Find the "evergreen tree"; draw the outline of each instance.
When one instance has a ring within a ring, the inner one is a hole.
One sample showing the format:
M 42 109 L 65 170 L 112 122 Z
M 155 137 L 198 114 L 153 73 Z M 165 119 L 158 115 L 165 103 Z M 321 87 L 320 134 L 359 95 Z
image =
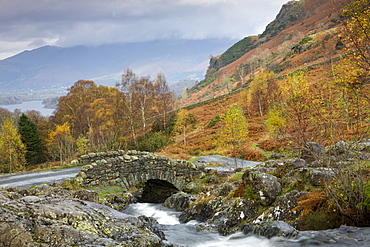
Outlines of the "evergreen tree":
M 43 154 L 43 150 L 40 137 L 39 137 L 35 123 L 29 120 L 29 118 L 24 114 L 22 114 L 18 122 L 18 129 L 20 136 L 21 134 L 21 139 L 24 144 L 26 148 L 26 155 L 25 157 L 28 165 L 32 165 L 39 164 L 43 162 L 44 162 Z
M 24 144 L 22 143 L 20 134 L 18 133 L 14 122 L 12 118 L 7 118 L 4 122 L 1 127 L 0 142 L 0 172 L 8 173 L 12 173 L 23 170 L 26 163 L 25 156 L 26 149 Z

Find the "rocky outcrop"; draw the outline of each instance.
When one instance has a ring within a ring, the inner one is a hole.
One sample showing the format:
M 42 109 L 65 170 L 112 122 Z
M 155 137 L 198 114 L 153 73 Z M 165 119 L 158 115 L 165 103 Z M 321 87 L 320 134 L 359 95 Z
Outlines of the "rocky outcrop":
M 298 226 L 296 222 L 300 215 L 301 211 L 294 210 L 298 205 L 298 199 L 302 196 L 307 194 L 307 192 L 292 191 L 286 194 L 285 194 L 275 201 L 271 207 L 265 211 L 252 222 L 257 223 L 268 221 L 283 221 L 293 226 L 294 228 Z
M 173 195 L 166 199 L 163 205 L 169 208 L 172 208 L 178 211 L 181 211 L 187 209 L 190 205 L 190 203 L 195 201 L 195 195 L 189 195 L 183 192 L 180 192 Z
M 199 229 L 215 228 L 223 235 L 227 235 L 241 229 L 240 224 L 244 221 L 249 221 L 250 225 L 244 227 L 245 232 L 260 234 L 267 237 L 276 236 L 292 236 L 296 234 L 291 227 L 301 229 L 300 223 L 301 209 L 297 210 L 298 202 L 300 198 L 316 187 L 321 189 L 327 183 L 336 177 L 339 171 L 348 164 L 362 160 L 369 156 L 370 146 L 370 140 L 364 140 L 352 144 L 340 142 L 328 148 L 313 142 L 306 144 L 306 149 L 299 158 L 295 158 L 275 160 L 270 160 L 245 170 L 241 181 L 231 183 L 227 182 L 208 187 L 208 191 L 202 190 L 191 207 L 184 210 L 179 218 L 183 223 L 192 220 L 197 220 L 201 222 Z M 285 221 L 289 226 L 286 232 L 274 231 L 280 227 Z M 239 198 L 229 198 L 237 192 Z M 207 182 L 217 175 L 204 180 Z M 283 187 L 286 193 L 281 195 Z M 279 222 L 271 224 L 271 222 Z
M 274 36 L 279 32 L 283 30 L 291 23 L 298 20 L 302 19 L 304 16 L 303 8 L 304 10 L 304 4 L 302 4 L 302 1 L 290 1 L 282 6 L 282 7 L 275 20 L 267 25 L 266 30 L 262 33 L 261 37 L 263 37 L 267 35 Z
M 94 192 L 85 190 L 79 191 L 71 191 L 61 188 L 56 188 L 45 185 L 41 185 L 29 190 L 14 188 L 4 188 L 0 189 L 0 246 L 111 246 L 173 246 L 166 242 L 163 234 L 157 226 L 157 222 L 153 219 L 149 218 L 138 218 L 127 215 L 117 211 L 109 207 L 96 203 L 97 197 Z
M 213 229 L 217 229 L 219 233 L 223 235 L 227 235 L 235 232 L 239 229 L 239 225 L 242 221 L 254 218 L 256 214 L 258 207 L 258 203 L 253 201 L 240 198 L 234 198 L 218 196 L 210 199 L 206 198 L 197 202 L 194 206 L 187 209 L 183 211 L 179 218 L 180 222 L 185 223 L 191 220 L 196 220 L 205 223 L 208 227 Z
M 255 194 L 259 195 L 261 204 L 267 206 L 272 204 L 275 200 L 276 196 L 280 195 L 282 191 L 281 184 L 275 176 L 265 173 L 257 171 L 250 170 L 246 170 L 242 178 L 243 183 L 247 186 L 251 186 Z

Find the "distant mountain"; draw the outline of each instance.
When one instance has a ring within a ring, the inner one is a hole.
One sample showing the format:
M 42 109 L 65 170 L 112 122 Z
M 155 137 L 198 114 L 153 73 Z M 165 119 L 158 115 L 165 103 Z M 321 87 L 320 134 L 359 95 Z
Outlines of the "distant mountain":
M 164 73 L 170 84 L 185 79 L 202 80 L 206 71 L 210 55 L 222 53 L 225 49 L 236 41 L 233 40 L 206 39 L 208 40 L 166 40 L 132 43 L 117 44 L 94 47 L 79 46 L 66 48 L 51 46 L 46 46 L 29 51 L 25 51 L 14 56 L 0 61 L 0 94 L 16 94 L 34 92 L 58 92 L 70 86 L 79 79 L 93 79 L 96 83 L 111 86 L 118 81 L 124 68 L 131 67 L 138 75 L 150 75 L 154 76 L 158 73 Z

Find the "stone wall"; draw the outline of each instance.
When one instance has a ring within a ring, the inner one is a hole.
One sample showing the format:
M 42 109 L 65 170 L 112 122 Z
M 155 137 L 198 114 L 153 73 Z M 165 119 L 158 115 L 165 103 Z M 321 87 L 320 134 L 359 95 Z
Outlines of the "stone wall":
M 136 185 L 140 184 L 152 179 L 164 180 L 174 185 L 177 189 L 181 191 L 187 183 L 191 182 L 196 177 L 204 176 L 205 171 L 204 166 L 181 160 L 173 160 L 163 156 L 152 153 L 133 151 L 115 151 L 95 153 L 91 153 L 80 157 L 79 162 L 88 164 L 83 166 L 80 173 L 76 177 L 83 187 L 98 186 L 119 186 L 125 191 Z

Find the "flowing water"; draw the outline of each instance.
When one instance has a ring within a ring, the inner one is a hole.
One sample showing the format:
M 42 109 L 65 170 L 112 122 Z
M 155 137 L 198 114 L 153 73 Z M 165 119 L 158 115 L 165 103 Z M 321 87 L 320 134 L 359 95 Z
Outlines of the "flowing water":
M 136 216 L 144 215 L 155 218 L 158 222 L 168 241 L 185 246 L 208 247 L 226 247 L 230 246 L 237 247 L 249 247 L 256 246 L 261 247 L 272 246 L 269 240 L 261 237 L 251 236 L 246 237 L 246 235 L 239 233 L 224 237 L 219 235 L 217 232 L 211 232 L 205 231 L 201 232 L 197 232 L 196 227 L 197 222 L 191 220 L 189 223 L 183 224 L 179 222 L 178 217 L 181 213 L 165 207 L 160 204 L 144 203 L 135 203 L 137 204 L 132 204 L 123 212 L 125 213 Z
M 262 247 L 284 247 L 307 246 L 323 246 L 327 247 L 332 246 L 338 247 L 355 246 L 362 246 L 360 247 L 370 246 L 370 228 L 364 228 L 348 227 L 344 226 L 337 229 L 321 231 L 304 231 L 300 232 L 298 237 L 289 239 L 283 238 L 277 238 L 268 239 L 263 237 L 252 235 L 246 235 L 240 232 L 229 236 L 221 236 L 216 232 L 209 232 L 207 231 L 199 232 L 195 229 L 198 222 L 194 221 L 185 224 L 179 223 L 178 217 L 181 213 L 165 207 L 160 204 L 144 203 L 137 203 L 130 206 L 123 212 L 135 216 L 144 215 L 155 218 L 158 222 L 168 241 L 184 246 L 199 247 Z

